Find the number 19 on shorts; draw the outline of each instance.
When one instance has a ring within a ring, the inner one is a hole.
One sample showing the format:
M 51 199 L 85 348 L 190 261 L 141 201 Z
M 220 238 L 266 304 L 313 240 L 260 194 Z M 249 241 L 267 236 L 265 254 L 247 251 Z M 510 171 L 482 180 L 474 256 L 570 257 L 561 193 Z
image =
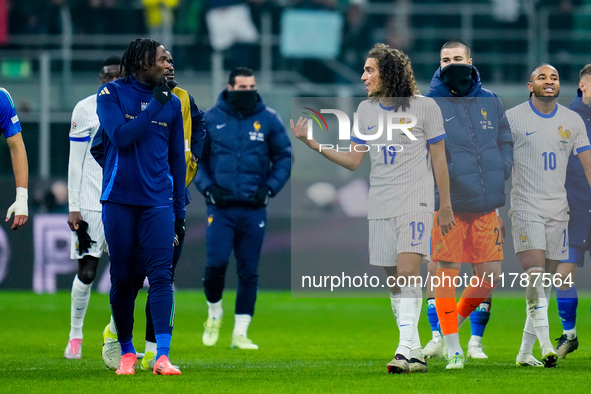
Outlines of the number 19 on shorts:
M 410 227 L 412 235 L 412 239 L 413 247 L 415 242 L 420 243 L 422 240 L 423 235 L 425 230 L 425 226 L 423 222 L 416 222 L 414 221 L 410 223 Z

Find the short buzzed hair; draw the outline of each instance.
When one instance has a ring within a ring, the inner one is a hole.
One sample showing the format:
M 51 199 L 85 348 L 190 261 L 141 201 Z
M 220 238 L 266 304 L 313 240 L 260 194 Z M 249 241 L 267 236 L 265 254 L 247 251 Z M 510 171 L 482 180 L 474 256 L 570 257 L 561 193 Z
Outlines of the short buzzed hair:
M 470 59 L 471 57 L 471 51 L 467 44 L 466 45 L 463 41 L 457 40 L 450 40 L 443 44 L 443 45 L 440 50 L 451 48 L 463 48 L 467 54 L 467 58 Z
M 583 78 L 586 75 L 591 75 L 591 64 L 587 64 L 580 70 L 579 75 L 579 80 Z
M 556 69 L 554 66 L 548 63 L 540 63 L 533 67 L 530 71 L 528 79 L 529 82 L 533 82 L 532 78 L 533 78 L 534 73 L 540 68 L 544 66 L 547 66 Z
M 249 77 L 254 76 L 254 73 L 252 69 L 245 67 L 238 67 L 231 71 L 231 72 L 228 79 L 228 83 L 230 86 L 234 86 L 236 82 L 236 77 L 238 76 L 242 76 Z

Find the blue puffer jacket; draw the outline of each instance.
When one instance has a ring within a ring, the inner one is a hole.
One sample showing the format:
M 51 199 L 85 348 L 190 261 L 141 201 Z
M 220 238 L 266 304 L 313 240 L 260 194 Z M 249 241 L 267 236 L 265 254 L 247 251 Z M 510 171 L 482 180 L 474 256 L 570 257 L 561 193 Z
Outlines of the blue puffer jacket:
M 442 112 L 446 134 L 445 146 L 450 178 L 450 188 L 452 207 L 455 212 L 487 213 L 506 204 L 505 182 L 510 176 L 513 163 L 513 140 L 503 105 L 496 94 L 481 87 L 480 75 L 474 66 L 472 72 L 472 84 L 465 97 L 454 97 L 441 79 L 440 74 L 441 68 L 437 69 L 432 79 L 429 92 L 425 95 L 435 99 Z M 436 198 L 436 210 L 439 206 L 439 197 L 437 193 Z
M 591 220 L 591 188 L 587 181 L 583 167 L 579 159 L 571 152 L 567 169 L 567 173 L 565 187 L 567 191 L 567 197 L 570 211 L 570 215 L 585 215 Z M 583 93 L 578 89 L 578 96 L 574 98 L 569 108 L 579 114 L 582 118 L 586 127 L 588 137 L 591 141 L 591 106 L 584 103 L 581 98 Z
M 219 95 L 216 105 L 204 113 L 207 133 L 195 182 L 198 189 L 203 195 L 211 186 L 216 185 L 231 192 L 228 202 L 237 204 L 246 203 L 252 200 L 257 190 L 264 185 L 270 187 L 272 197 L 278 193 L 290 177 L 292 161 L 291 143 L 281 120 L 274 110 L 266 107 L 261 97 L 258 95 L 258 102 L 253 113 L 248 118 L 241 118 L 227 99 L 227 90 Z

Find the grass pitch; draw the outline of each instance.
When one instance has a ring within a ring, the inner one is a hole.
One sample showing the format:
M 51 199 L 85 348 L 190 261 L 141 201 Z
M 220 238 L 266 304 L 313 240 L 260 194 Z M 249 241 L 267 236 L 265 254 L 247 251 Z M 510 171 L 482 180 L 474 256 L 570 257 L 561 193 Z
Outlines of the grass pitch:
M 515 357 L 519 348 L 525 316 L 525 300 L 517 298 L 498 298 L 493 301 L 492 316 L 483 341 L 489 360 L 471 360 L 463 371 L 445 371 L 444 360 L 430 360 L 428 374 L 388 375 L 385 366 L 393 358 L 398 336 L 388 299 L 291 299 L 289 292 L 260 292 L 256 312 L 248 335 L 261 347 L 259 351 L 242 351 L 229 349 L 233 324 L 234 293 L 228 293 L 224 300 L 225 320 L 218 344 L 210 349 L 201 344 L 202 327 L 207 312 L 202 292 L 177 291 L 177 313 L 170 360 L 181 367 L 182 376 L 156 376 L 138 369 L 135 376 L 117 376 L 103 364 L 101 357 L 102 331 L 109 318 L 108 295 L 92 294 L 84 328 L 83 355 L 82 360 L 67 360 L 62 357 L 69 333 L 70 294 L 65 292 L 50 295 L 10 292 L 0 293 L 0 315 L 3 321 L 0 350 L 0 392 L 71 392 L 100 393 L 139 392 L 147 393 L 226 392 L 399 392 L 404 393 L 467 392 L 491 392 L 552 393 L 589 391 L 589 379 L 591 348 L 587 335 L 591 330 L 589 297 L 579 299 L 577 328 L 581 347 L 559 363 L 557 369 L 515 368 Z M 144 350 L 143 333 L 145 320 L 143 316 L 146 294 L 142 292 L 137 302 L 134 344 L 139 352 Z M 550 321 L 552 338 L 560 336 L 562 329 L 557 313 L 555 300 L 551 300 Z M 432 336 L 423 310 L 420 325 L 423 345 Z M 469 323 L 459 331 L 464 349 L 469 338 Z M 540 357 L 537 345 L 535 355 Z

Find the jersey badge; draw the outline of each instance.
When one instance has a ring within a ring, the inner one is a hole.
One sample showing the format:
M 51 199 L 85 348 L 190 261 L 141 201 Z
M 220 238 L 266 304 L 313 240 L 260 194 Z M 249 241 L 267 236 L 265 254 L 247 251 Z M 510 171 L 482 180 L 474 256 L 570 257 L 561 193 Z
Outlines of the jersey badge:
M 523 232 L 520 234 L 520 238 L 523 244 L 524 243 L 525 243 L 527 239 L 527 235 Z
M 569 141 L 567 140 L 570 138 L 571 134 L 570 130 L 566 129 L 567 130 L 563 130 L 563 127 L 559 125 L 558 132 L 561 138 L 560 143 L 564 144 L 568 144 Z
M 249 131 L 250 140 L 255 141 L 264 141 L 264 135 L 261 131 L 260 133 L 261 127 L 262 127 L 260 122 L 256 120 L 253 124 L 254 131 Z
M 480 112 L 483 117 L 483 118 L 480 122 L 482 130 L 487 130 L 487 129 L 491 130 L 494 129 L 492 122 L 493 121 L 488 120 L 487 117 L 488 114 L 486 110 L 482 107 Z
M 409 136 L 404 132 L 400 132 L 401 140 L 400 142 L 403 144 L 407 144 L 411 142 L 411 140 Z M 400 118 L 400 124 L 408 124 L 412 123 L 412 119 L 407 122 L 406 123 L 404 118 Z M 409 132 L 412 131 L 413 128 L 412 127 L 407 129 Z

